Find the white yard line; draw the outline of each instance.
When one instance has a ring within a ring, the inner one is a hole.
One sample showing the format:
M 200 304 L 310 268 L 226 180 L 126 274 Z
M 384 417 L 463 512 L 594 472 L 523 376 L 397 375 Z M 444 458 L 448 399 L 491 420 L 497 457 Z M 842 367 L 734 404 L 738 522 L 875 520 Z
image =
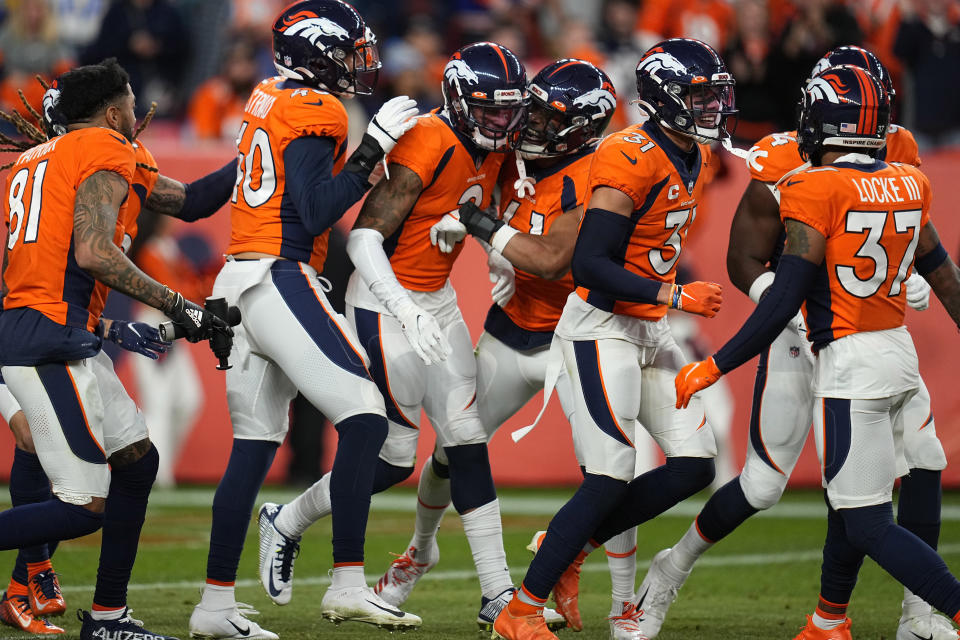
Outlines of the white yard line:
M 811 550 L 764 554 L 707 555 L 698 561 L 697 566 L 710 567 L 750 566 L 819 561 L 821 557 L 821 549 L 809 549 Z M 200 581 L 172 581 L 174 582 L 132 583 L 127 588 L 131 591 L 145 591 L 157 589 L 195 589 L 198 593 L 204 584 Z M 477 574 L 472 570 L 435 570 L 425 575 L 421 580 L 430 581 L 473 580 Z M 294 584 L 305 586 L 327 585 L 331 583 L 328 576 L 297 577 Z M 584 564 L 583 571 L 591 573 L 608 571 L 607 562 L 591 561 Z M 65 593 L 93 592 L 93 585 L 76 586 L 69 585 L 62 587 Z M 960 544 L 940 545 L 940 554 L 953 554 L 960 553 Z M 259 581 L 254 579 L 242 579 L 236 581 L 236 587 L 254 587 L 259 585 Z M 510 572 L 515 579 L 523 578 L 525 569 L 515 568 Z M 649 560 L 638 560 L 637 564 L 639 571 L 649 568 Z M 379 579 L 380 575 L 366 575 L 367 582 L 371 584 Z

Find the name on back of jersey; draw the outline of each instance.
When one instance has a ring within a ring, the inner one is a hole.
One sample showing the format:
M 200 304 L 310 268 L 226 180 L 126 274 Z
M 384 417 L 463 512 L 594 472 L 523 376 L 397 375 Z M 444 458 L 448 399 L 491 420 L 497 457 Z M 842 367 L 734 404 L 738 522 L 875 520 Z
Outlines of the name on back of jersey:
M 269 112 L 276 102 L 277 96 L 272 96 L 260 90 L 259 87 L 255 87 L 245 107 L 245 112 L 250 114 L 255 117 L 261 119 L 265 119 Z
M 905 175 L 896 177 L 870 177 L 850 178 L 857 191 L 861 202 L 868 203 L 892 203 L 921 200 L 921 193 L 919 185 L 914 177 Z M 902 184 L 907 197 L 903 197 L 898 181 Z
M 29 149 L 20 155 L 17 161 L 17 164 L 23 164 L 31 161 L 53 151 L 60 137 L 55 137 L 53 139 Z

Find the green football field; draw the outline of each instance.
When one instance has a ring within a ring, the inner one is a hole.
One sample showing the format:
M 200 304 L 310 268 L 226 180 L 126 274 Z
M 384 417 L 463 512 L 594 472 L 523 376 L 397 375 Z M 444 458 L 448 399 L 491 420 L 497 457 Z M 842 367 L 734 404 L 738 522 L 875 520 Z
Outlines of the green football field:
M 815 604 L 819 582 L 820 548 L 825 530 L 824 509 L 820 492 L 790 492 L 780 505 L 750 521 L 704 557 L 680 593 L 660 637 L 664 639 L 792 639 Z M 198 488 L 154 492 L 130 589 L 129 605 L 149 629 L 186 638 L 188 620 L 203 582 L 213 489 Z M 332 638 L 345 640 L 385 637 L 388 632 L 353 622 L 335 626 L 319 617 L 319 603 L 329 581 L 327 573 L 331 566 L 329 522 L 325 520 L 306 533 L 296 568 L 293 601 L 283 608 L 271 604 L 256 579 L 257 534 L 251 525 L 238 577 L 237 598 L 262 611 L 256 620 L 285 640 Z M 404 608 L 423 617 L 424 626 L 409 637 L 427 639 L 478 638 L 475 620 L 480 597 L 469 550 L 456 514 L 450 511 L 440 532 L 441 563 L 422 580 Z M 524 549 L 535 530 L 545 528 L 552 515 L 573 490 L 501 490 L 505 544 L 515 580 L 519 583 L 531 555 Z M 392 558 L 390 552 L 402 552 L 412 532 L 415 495 L 410 489 L 395 489 L 375 498 L 367 536 L 368 582 L 375 583 Z M 850 611 L 856 639 L 894 639 L 903 589 L 867 559 Z M 99 534 L 62 544 L 54 558 L 71 614 L 54 621 L 67 629 L 66 638 L 77 636 L 80 626 L 72 611 L 90 606 L 96 570 Z M 588 558 L 581 583 L 581 607 L 586 627 L 580 634 L 562 630 L 558 636 L 572 640 L 604 639 L 608 637 L 609 577 L 602 552 Z M 639 529 L 637 586 L 653 553 L 673 542 L 684 532 L 703 500 L 700 496 Z M 947 494 L 944 499 L 941 547 L 949 566 L 960 571 L 960 494 Z M 285 502 L 295 494 L 266 488 L 259 499 Z M 0 638 L 28 637 L 7 627 L 1 627 Z M 0 553 L 3 567 L 13 567 L 13 551 Z

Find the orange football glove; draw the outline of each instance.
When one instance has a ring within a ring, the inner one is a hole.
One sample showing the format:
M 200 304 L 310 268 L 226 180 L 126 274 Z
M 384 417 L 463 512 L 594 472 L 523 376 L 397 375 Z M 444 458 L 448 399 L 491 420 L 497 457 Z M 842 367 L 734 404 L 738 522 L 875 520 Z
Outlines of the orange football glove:
M 714 384 L 722 376 L 711 355 L 708 359 L 685 365 L 675 378 L 676 399 L 676 409 L 687 408 L 692 395 Z
M 669 307 L 709 318 L 714 317 L 720 309 L 722 302 L 722 286 L 716 283 L 697 281 L 682 285 L 672 285 Z

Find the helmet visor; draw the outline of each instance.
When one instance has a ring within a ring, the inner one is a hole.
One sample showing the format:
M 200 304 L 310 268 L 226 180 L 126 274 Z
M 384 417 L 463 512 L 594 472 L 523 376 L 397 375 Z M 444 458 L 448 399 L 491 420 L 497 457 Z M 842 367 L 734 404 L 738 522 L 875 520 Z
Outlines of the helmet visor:
M 515 148 L 520 140 L 520 135 L 526 122 L 527 110 L 527 105 L 522 102 L 504 105 L 493 104 L 489 102 L 468 101 L 470 116 L 479 134 L 493 142 L 493 148 L 497 150 L 505 150 Z
M 732 115 L 736 113 L 733 84 L 704 84 L 702 85 L 692 85 L 690 89 L 688 106 L 693 114 L 694 121 L 698 127 L 712 129 L 720 127 L 726 116 Z
M 371 95 L 376 86 L 380 69 L 382 65 L 376 39 L 371 30 L 367 28 L 367 37 L 356 42 L 353 59 L 353 73 L 355 81 L 355 93 L 362 95 Z

